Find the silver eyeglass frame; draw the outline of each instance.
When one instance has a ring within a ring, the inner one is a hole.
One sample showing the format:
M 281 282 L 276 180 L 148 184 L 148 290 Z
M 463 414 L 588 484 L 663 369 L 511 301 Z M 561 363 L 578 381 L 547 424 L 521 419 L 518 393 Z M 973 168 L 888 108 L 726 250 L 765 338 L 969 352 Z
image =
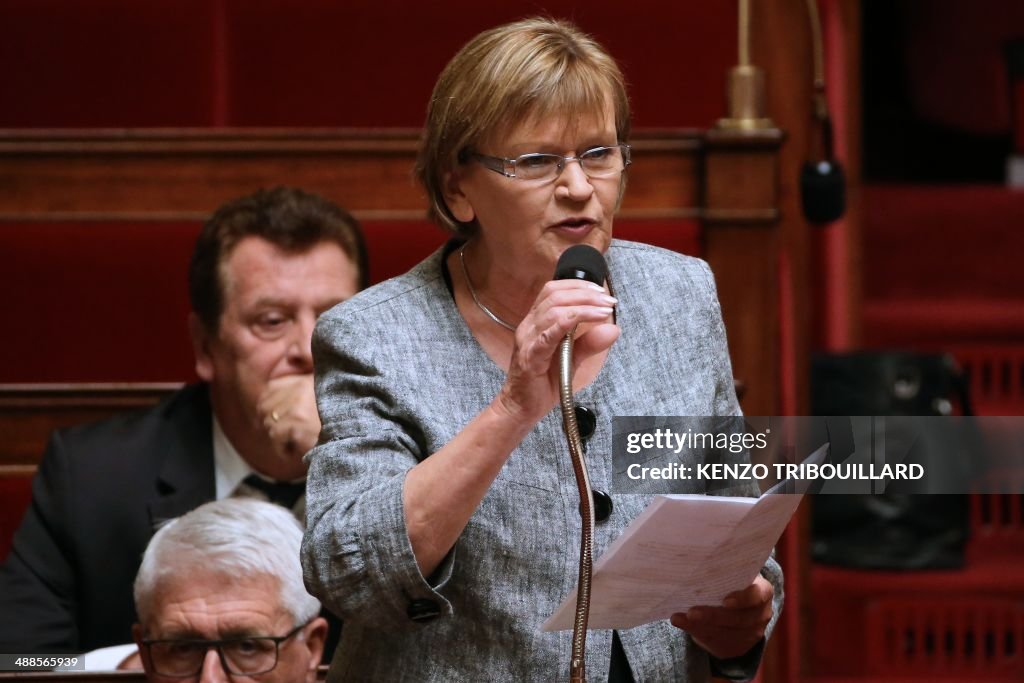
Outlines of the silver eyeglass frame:
M 595 177 L 610 177 L 616 173 L 624 173 L 631 163 L 631 146 L 626 143 L 597 146 L 586 150 L 577 156 L 567 156 L 550 153 L 530 153 L 511 158 L 491 156 L 472 151 L 467 151 L 464 159 L 477 161 L 486 168 L 506 177 L 529 181 L 548 182 L 555 180 L 560 176 L 568 162 L 573 161 L 580 163 L 582 169 L 588 178 Z M 621 170 L 610 173 L 606 176 L 592 176 L 588 173 L 582 163 L 582 158 L 594 151 L 616 148 L 621 150 L 623 165 Z M 560 160 L 556 165 L 556 174 L 551 178 L 522 178 L 516 175 L 516 167 L 526 159 L 538 157 L 558 158 Z

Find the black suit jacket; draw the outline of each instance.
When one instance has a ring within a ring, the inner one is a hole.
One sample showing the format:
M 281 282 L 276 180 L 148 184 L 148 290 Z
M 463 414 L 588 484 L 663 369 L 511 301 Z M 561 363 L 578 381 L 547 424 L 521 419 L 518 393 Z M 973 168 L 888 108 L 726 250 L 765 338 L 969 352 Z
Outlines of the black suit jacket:
M 207 385 L 192 385 L 184 388 L 151 409 L 55 432 L 33 482 L 33 501 L 16 535 L 7 561 L 0 569 L 0 653 L 80 652 L 131 641 L 131 626 L 136 619 L 131 589 L 146 546 L 160 521 L 172 519 L 216 497 L 212 441 L 212 415 Z

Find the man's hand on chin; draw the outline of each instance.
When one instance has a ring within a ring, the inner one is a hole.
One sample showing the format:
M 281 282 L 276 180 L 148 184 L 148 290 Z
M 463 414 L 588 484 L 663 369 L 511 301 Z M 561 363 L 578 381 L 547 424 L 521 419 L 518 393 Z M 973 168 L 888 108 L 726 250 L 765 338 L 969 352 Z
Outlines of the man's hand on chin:
M 281 376 L 269 381 L 258 406 L 259 414 L 277 453 L 283 459 L 291 461 L 301 458 L 316 445 L 321 426 L 316 405 L 312 374 Z

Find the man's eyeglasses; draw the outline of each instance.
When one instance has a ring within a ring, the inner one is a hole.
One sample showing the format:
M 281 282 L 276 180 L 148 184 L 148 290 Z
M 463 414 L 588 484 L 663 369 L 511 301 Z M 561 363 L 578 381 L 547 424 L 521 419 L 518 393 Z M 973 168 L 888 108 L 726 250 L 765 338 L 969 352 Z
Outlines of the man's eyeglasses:
M 575 157 L 555 154 L 539 153 L 524 154 L 515 158 L 494 157 L 469 151 L 463 155 L 463 161 L 471 159 L 477 161 L 487 168 L 508 177 L 532 181 L 551 181 L 558 177 L 568 162 L 577 161 L 588 178 L 600 178 L 613 176 L 623 172 L 631 162 L 629 145 L 621 143 L 613 146 L 602 146 L 589 149 Z
M 277 666 L 280 644 L 297 635 L 308 623 L 296 627 L 281 637 L 242 637 L 219 640 L 185 639 L 165 639 L 143 640 L 142 645 L 146 650 L 155 674 L 166 677 L 181 678 L 199 677 L 209 648 L 216 648 L 223 670 L 228 674 L 250 676 L 269 672 Z

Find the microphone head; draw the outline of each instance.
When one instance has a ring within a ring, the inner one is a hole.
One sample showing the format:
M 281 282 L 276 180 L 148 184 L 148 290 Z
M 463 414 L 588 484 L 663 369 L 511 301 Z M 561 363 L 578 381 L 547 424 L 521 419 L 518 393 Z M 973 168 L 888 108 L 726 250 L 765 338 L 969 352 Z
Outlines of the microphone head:
M 563 252 L 558 261 L 553 279 L 557 280 L 564 279 L 583 279 L 602 286 L 607 276 L 607 264 L 602 254 L 596 248 L 583 244 L 571 246 Z
M 822 224 L 834 221 L 841 217 L 845 210 L 845 177 L 841 166 L 832 159 L 815 162 L 806 162 L 803 167 L 800 180 L 802 206 L 805 217 L 812 223 Z

